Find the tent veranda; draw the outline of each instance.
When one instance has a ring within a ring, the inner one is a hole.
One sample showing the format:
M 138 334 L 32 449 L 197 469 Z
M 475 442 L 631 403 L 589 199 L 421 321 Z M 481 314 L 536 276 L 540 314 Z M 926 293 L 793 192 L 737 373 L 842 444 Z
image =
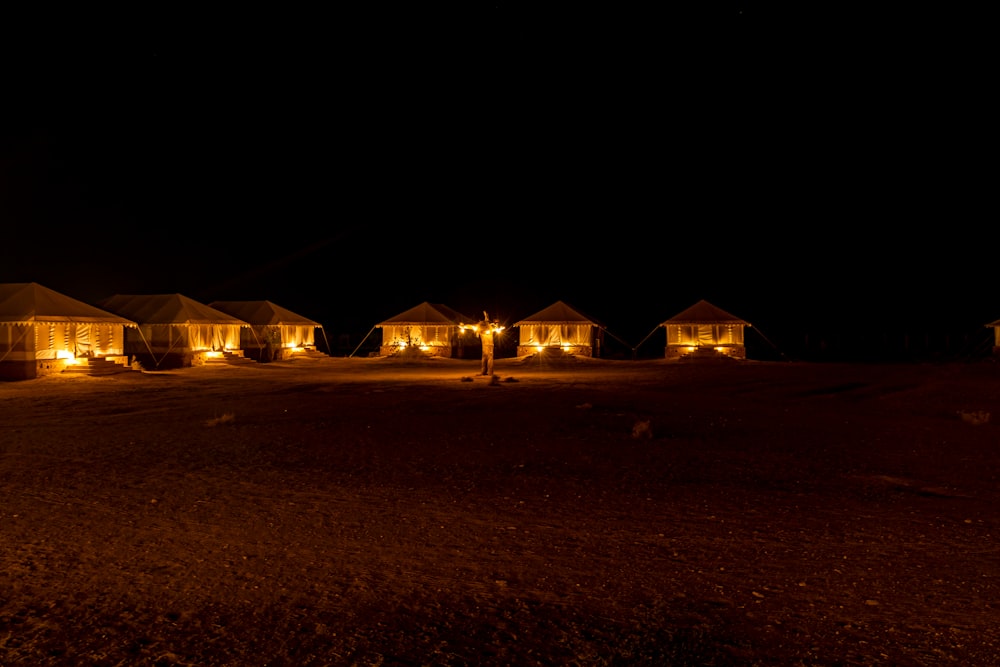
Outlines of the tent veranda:
M 137 329 L 137 323 L 130 319 L 96 307 L 33 282 L 0 284 L 0 377 L 11 379 L 29 379 L 51 373 L 59 372 L 82 359 L 103 358 L 118 363 L 128 364 L 125 355 L 125 329 Z
M 266 300 L 250 300 L 248 301 L 213 301 L 209 306 L 249 323 L 250 327 L 241 329 L 241 347 L 246 355 L 261 361 L 279 360 L 304 352 L 316 352 L 315 334 L 317 329 L 322 330 L 322 324 Z
M 459 325 L 473 323 L 477 321 L 456 311 L 445 305 L 425 302 L 374 325 L 382 331 L 382 339 L 379 351 L 379 356 L 391 356 L 415 350 L 425 355 L 432 356 L 464 358 L 470 356 L 470 348 L 475 348 L 475 356 L 480 354 L 478 337 L 472 331 L 463 331 Z
M 995 357 L 1000 357 L 1000 320 L 996 320 L 984 325 L 987 327 L 993 329 L 993 340 L 992 355 Z
M 240 330 L 251 326 L 247 322 L 180 294 L 114 295 L 99 302 L 99 306 L 134 321 L 138 324 L 136 336 L 126 333 L 125 346 L 126 352 L 136 356 L 143 363 L 157 368 L 182 367 L 202 364 L 210 357 L 224 354 L 242 356 Z
M 668 360 L 691 356 L 720 356 L 741 359 L 746 357 L 744 341 L 744 328 L 751 326 L 748 322 L 729 313 L 704 300 L 700 301 L 660 324 L 666 329 L 666 343 L 665 356 Z
M 604 325 L 580 312 L 562 301 L 557 301 L 546 308 L 517 322 L 513 326 L 519 328 L 519 343 L 517 351 L 518 356 L 524 356 L 545 351 L 558 349 L 565 353 L 583 356 L 600 356 L 601 347 L 603 342 Z

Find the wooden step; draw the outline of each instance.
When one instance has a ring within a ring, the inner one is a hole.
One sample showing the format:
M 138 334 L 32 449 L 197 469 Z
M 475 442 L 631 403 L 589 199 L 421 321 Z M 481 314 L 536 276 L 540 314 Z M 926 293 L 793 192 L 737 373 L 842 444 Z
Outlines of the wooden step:
M 63 373 L 83 374 L 93 376 L 99 376 L 130 372 L 134 370 L 131 366 L 127 366 L 113 362 L 103 358 L 88 358 L 85 363 L 79 363 L 68 366 L 64 369 Z
M 205 362 L 206 365 L 235 365 L 256 364 L 257 362 L 243 355 L 242 350 L 238 351 L 227 351 L 223 352 L 222 356 L 208 358 Z

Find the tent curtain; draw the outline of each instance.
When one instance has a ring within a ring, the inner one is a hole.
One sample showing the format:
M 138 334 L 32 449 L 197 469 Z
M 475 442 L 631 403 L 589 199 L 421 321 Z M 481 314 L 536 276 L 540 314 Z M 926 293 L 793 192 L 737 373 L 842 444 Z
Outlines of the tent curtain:
M 743 345 L 743 325 L 735 325 L 692 324 L 688 325 L 667 325 L 667 345 L 699 347 L 722 345 Z
M 84 357 L 93 355 L 94 343 L 94 333 L 92 325 L 86 324 L 78 324 L 75 328 L 75 334 L 73 342 L 73 352 L 75 357 Z
M 282 347 L 310 347 L 315 345 L 315 327 L 311 326 L 295 325 L 280 325 L 280 337 Z
M 520 346 L 532 346 L 555 347 L 566 345 L 575 347 L 592 345 L 592 325 L 586 324 L 521 324 L 520 329 Z
M 244 350 L 265 347 L 269 341 L 272 347 L 277 348 L 312 347 L 315 343 L 315 327 L 308 325 L 255 325 L 254 327 L 243 327 L 240 334 L 241 346 Z
M 94 324 L 81 324 L 76 327 L 76 350 L 77 356 L 95 356 L 118 355 L 123 354 L 124 344 L 124 327 L 120 325 L 98 323 Z
M 70 356 L 70 323 L 41 323 L 35 325 L 34 358 L 39 359 L 55 359 L 61 356 L 66 357 Z
M 107 329 L 108 340 L 105 345 L 106 353 L 112 355 L 120 355 L 124 353 L 124 326 L 109 326 Z
M 450 347 L 456 328 L 451 325 L 415 325 L 389 325 L 383 326 L 383 346 L 415 346 Z
M 124 327 L 120 325 L 101 323 L 81 323 L 66 322 L 62 323 L 42 323 L 34 325 L 34 359 L 53 359 L 63 357 L 80 357 L 114 355 L 122 354 L 124 349 Z
M 214 328 L 210 325 L 188 325 L 188 340 L 189 348 L 193 350 L 202 350 L 215 349 L 215 343 Z
M 240 349 L 240 325 L 199 324 L 165 325 L 140 325 L 141 338 L 147 343 L 152 351 L 163 352 L 186 350 L 196 351 L 213 350 Z
M 207 331 L 207 337 L 209 341 L 209 347 L 205 349 L 220 350 L 239 349 L 240 345 L 240 325 L 203 325 Z M 203 327 L 199 325 L 199 330 Z

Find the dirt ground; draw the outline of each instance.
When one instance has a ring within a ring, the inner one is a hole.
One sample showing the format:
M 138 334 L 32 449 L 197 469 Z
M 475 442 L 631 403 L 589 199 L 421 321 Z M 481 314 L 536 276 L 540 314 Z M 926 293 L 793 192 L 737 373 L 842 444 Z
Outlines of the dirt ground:
M 475 374 L 479 361 L 324 358 L 95 377 L 62 375 L 0 385 L 0 665 L 988 665 L 1000 656 L 1000 367 L 990 362 L 949 365 L 852 365 L 749 362 L 686 364 L 652 361 L 500 359 L 495 382 Z

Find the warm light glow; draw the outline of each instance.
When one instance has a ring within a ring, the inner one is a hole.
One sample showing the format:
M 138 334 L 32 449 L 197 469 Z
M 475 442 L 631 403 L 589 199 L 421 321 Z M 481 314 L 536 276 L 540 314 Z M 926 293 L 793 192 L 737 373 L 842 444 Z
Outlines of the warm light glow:
M 211 350 L 206 352 L 206 357 L 211 358 L 217 358 L 223 356 L 223 353 L 219 351 Z
M 399 341 L 398 346 L 399 348 L 403 349 L 407 347 L 407 345 L 406 341 Z
M 563 344 L 561 347 L 564 352 L 568 352 L 570 350 L 570 346 L 567 344 Z
M 87 358 L 78 358 L 66 357 L 66 365 L 69 366 L 78 365 L 82 365 L 87 363 Z
M 73 359 L 73 355 L 70 351 L 66 350 L 58 350 L 56 353 L 56 359 Z
M 422 351 L 427 351 L 431 348 L 427 345 L 420 345 L 419 348 Z
M 539 345 L 537 346 L 536 347 L 536 351 L 540 353 L 543 349 L 543 346 Z
M 696 348 L 693 346 L 688 346 L 690 347 L 686 347 L 685 350 L 690 353 L 691 353 L 695 352 Z
M 488 324 L 484 322 L 481 322 L 475 325 L 471 325 L 459 324 L 458 327 L 461 331 L 472 330 L 479 334 L 488 332 L 496 334 L 504 330 L 504 326 L 494 323 Z

